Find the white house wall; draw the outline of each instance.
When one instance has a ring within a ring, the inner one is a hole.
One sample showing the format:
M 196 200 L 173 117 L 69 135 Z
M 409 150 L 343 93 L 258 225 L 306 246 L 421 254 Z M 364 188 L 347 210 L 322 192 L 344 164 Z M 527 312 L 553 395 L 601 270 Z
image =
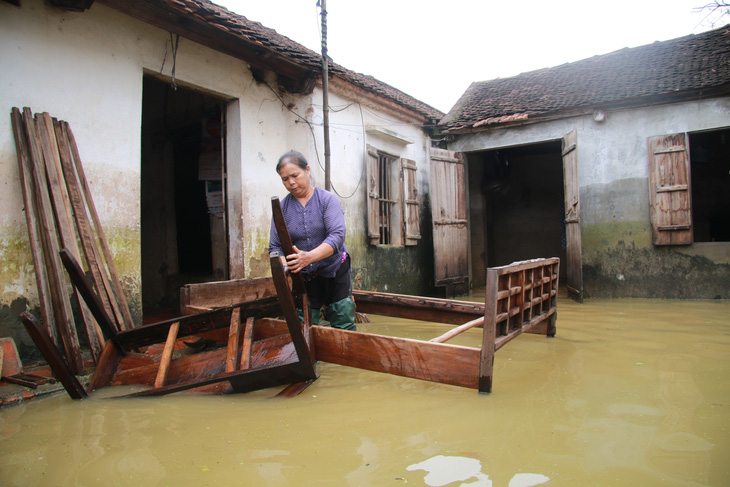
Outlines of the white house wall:
M 10 114 L 12 107 L 30 107 L 34 113 L 46 112 L 69 123 L 75 135 L 95 203 L 114 254 L 117 268 L 135 314 L 140 317 L 140 172 L 142 83 L 145 73 L 170 77 L 173 63 L 169 33 L 130 18 L 115 10 L 96 4 L 83 13 L 68 12 L 49 7 L 41 0 L 23 0 L 21 8 L 0 1 L 0 54 L 4 70 L 0 79 L 0 103 L 5 116 L 0 118 L 0 169 L 5 188 L 0 194 L 0 252 L 5 263 L 0 272 L 3 306 L 36 307 L 38 301 L 24 214 Z M 244 254 L 260 253 L 268 240 L 269 198 L 282 190 L 273 168 L 279 155 L 291 146 L 305 145 L 310 137 L 306 126 L 295 125 L 293 116 L 267 87 L 254 81 L 246 63 L 181 38 L 176 59 L 176 82 L 180 85 L 203 91 L 229 101 L 227 145 L 231 210 L 231 277 L 243 277 L 259 270 L 243 259 Z

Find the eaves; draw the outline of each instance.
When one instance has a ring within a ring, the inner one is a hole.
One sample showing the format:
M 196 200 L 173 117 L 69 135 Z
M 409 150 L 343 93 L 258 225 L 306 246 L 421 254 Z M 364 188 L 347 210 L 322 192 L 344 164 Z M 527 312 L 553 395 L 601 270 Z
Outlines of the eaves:
M 730 83 L 714 87 L 626 99 L 567 108 L 558 110 L 541 112 L 523 112 L 500 117 L 486 118 L 473 123 L 442 129 L 442 133 L 456 135 L 506 129 L 526 125 L 540 123 L 579 116 L 589 115 L 598 110 L 605 112 L 646 107 L 666 105 L 690 101 L 730 96 Z

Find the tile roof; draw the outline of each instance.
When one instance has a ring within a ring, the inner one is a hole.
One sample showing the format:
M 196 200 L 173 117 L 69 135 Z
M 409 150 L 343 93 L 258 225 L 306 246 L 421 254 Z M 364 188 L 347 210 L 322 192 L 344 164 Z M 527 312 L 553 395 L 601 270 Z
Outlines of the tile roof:
M 573 114 L 579 111 L 656 103 L 660 97 L 665 100 L 709 95 L 730 92 L 730 25 L 715 30 L 634 48 L 626 48 L 610 53 L 555 67 L 528 72 L 513 77 L 472 83 L 450 111 L 439 123 L 440 128 L 453 132 L 514 123 L 522 123 L 526 120 Z
M 294 62 L 316 76 L 321 72 L 321 55 L 301 45 L 269 28 L 207 0 L 100 0 L 100 3 L 106 3 L 124 11 L 138 9 L 142 3 L 158 11 L 158 16 L 163 16 L 165 12 L 173 12 L 190 20 L 194 25 L 193 29 L 205 29 L 205 35 L 220 35 L 227 43 L 234 42 L 255 46 L 257 53 L 261 56 Z M 444 116 L 442 112 L 373 77 L 357 73 L 335 63 L 330 63 L 329 68 L 330 76 L 336 75 L 370 92 L 384 97 L 418 113 L 430 120 L 437 121 Z M 129 5 L 130 9 L 125 9 L 123 4 Z

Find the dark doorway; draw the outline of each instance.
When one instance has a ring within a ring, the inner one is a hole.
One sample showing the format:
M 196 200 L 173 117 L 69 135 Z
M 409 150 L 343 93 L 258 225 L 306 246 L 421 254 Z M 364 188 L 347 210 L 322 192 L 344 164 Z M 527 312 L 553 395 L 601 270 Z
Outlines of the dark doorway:
M 560 140 L 536 144 L 468 153 L 470 242 L 471 247 L 472 285 L 476 287 L 485 285 L 486 268 L 509 264 L 513 262 L 537 258 L 559 257 L 561 261 L 561 282 L 564 275 L 566 256 L 563 166 Z
M 726 242 L 730 240 L 730 129 L 719 130 L 689 134 L 691 174 L 692 209 L 694 233 L 693 238 L 694 242 Z
M 174 88 L 167 82 L 146 75 L 143 83 L 141 183 L 142 298 L 145 315 L 167 309 L 179 309 L 179 288 L 188 283 L 228 279 L 228 268 L 225 194 L 224 133 L 222 129 L 225 103 L 218 98 L 180 86 Z

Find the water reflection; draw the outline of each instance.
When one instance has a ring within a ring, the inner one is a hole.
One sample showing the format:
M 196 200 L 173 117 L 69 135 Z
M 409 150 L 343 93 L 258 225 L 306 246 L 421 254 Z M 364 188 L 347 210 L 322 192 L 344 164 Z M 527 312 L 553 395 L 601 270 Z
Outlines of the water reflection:
M 730 303 L 711 301 L 674 302 L 641 300 L 589 301 L 582 305 L 565 300 L 558 304 L 558 333 L 555 339 L 529 335 L 519 337 L 496 353 L 493 394 L 480 396 L 475 391 L 321 363 L 317 365 L 321 378 L 295 400 L 271 399 L 278 389 L 226 396 L 177 395 L 140 399 L 106 399 L 103 393 L 77 403 L 62 394 L 0 411 L 0 484 L 4 486 L 163 486 L 236 485 L 259 486 L 347 486 L 418 485 L 519 486 L 543 484 L 566 486 L 717 486 L 728 485 L 730 449 Z M 439 336 L 448 326 L 374 317 L 364 330 L 425 340 Z M 481 330 L 462 335 L 453 343 L 477 346 Z M 458 463 L 447 470 L 459 478 L 440 476 L 437 457 Z

